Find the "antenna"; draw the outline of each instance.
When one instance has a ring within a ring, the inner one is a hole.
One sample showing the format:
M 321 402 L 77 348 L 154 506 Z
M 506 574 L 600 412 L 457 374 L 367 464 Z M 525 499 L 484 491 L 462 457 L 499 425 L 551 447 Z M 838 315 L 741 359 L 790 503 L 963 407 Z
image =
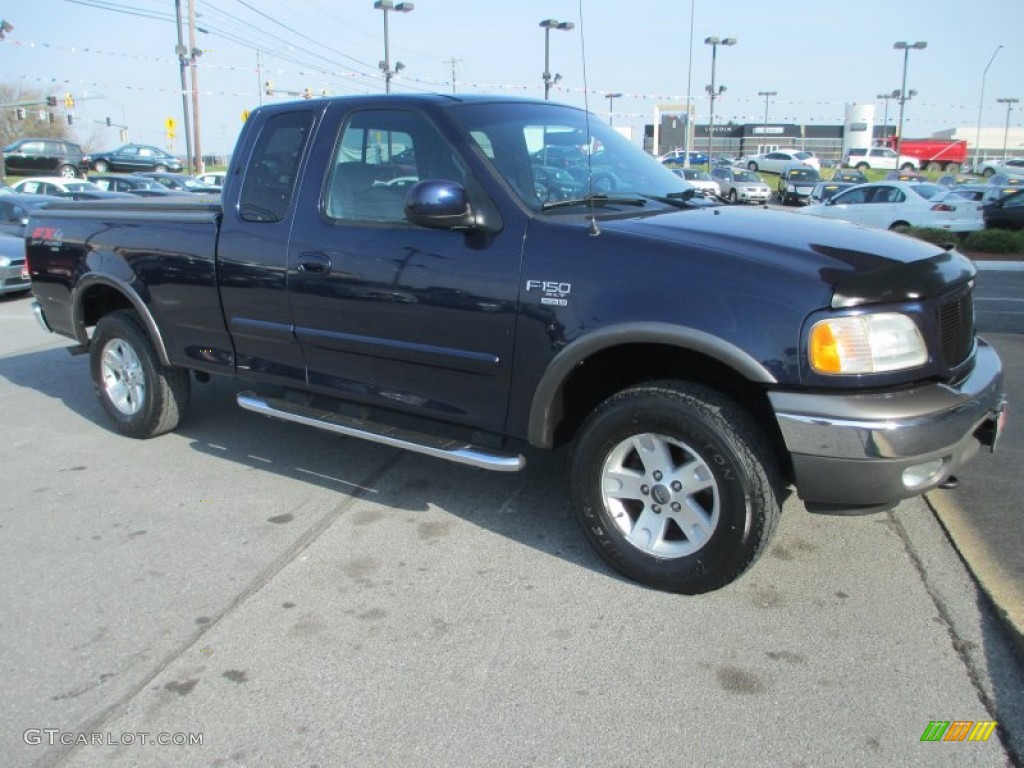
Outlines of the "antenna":
M 594 193 L 593 182 L 593 161 L 592 157 L 593 151 L 590 126 L 589 91 L 587 76 L 585 44 L 585 31 L 583 11 L 583 0 L 578 0 L 580 23 L 580 29 L 582 68 L 584 91 L 585 120 L 588 151 L 587 156 L 587 185 L 590 213 L 590 236 L 597 236 L 601 234 L 596 218 L 596 212 L 593 197 Z

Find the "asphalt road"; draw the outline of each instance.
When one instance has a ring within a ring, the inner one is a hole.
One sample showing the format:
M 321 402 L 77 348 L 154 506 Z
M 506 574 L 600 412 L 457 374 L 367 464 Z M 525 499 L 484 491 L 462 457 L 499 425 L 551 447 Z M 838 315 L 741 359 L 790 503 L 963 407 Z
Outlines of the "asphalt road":
M 132 441 L 111 433 L 91 390 L 86 357 L 69 357 L 64 340 L 44 334 L 32 320 L 27 299 L 0 299 L 0 399 L 5 425 L 0 457 L 7 481 L 0 507 L 0 690 L 0 766 L 259 766 L 718 765 L 1004 766 L 1024 756 L 1024 675 L 1007 639 L 924 502 L 906 501 L 892 513 L 850 518 L 810 516 L 796 499 L 787 501 L 777 539 L 767 555 L 741 581 L 708 596 L 684 597 L 654 592 L 616 577 L 588 547 L 568 509 L 562 455 L 531 455 L 528 470 L 512 476 L 487 473 L 260 418 L 235 407 L 231 381 L 195 387 L 191 413 L 177 432 L 151 441 Z M 986 742 L 921 743 L 922 734 L 933 720 L 998 721 L 999 728 Z M 157 739 L 203 743 L 157 745 Z

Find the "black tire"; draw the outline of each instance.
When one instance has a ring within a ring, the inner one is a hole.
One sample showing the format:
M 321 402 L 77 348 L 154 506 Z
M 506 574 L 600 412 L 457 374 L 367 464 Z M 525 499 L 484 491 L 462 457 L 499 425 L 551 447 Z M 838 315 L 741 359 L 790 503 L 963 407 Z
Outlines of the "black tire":
M 942 164 L 935 161 L 930 161 L 926 166 L 926 170 L 930 172 L 938 172 L 943 170 Z
M 73 166 L 65 164 L 60 166 L 58 169 L 58 174 L 60 177 L 73 179 L 78 177 L 78 172 Z
M 190 398 L 190 383 L 188 370 L 162 365 L 136 313 L 129 310 L 119 310 L 106 315 L 98 322 L 90 344 L 90 368 L 95 391 L 104 410 L 122 434 L 136 438 L 149 438 L 168 432 L 176 428 L 184 414 Z
M 856 165 L 856 169 L 862 172 L 866 170 L 870 169 L 870 165 L 865 162 L 861 162 Z
M 106 161 L 100 160 L 94 161 L 94 169 L 98 172 L 104 173 L 109 171 L 110 167 Z
M 734 204 L 738 204 L 738 197 L 735 189 L 731 189 L 728 195 L 728 199 L 729 203 Z
M 995 174 L 995 170 L 990 167 L 986 168 L 982 171 L 982 176 L 985 178 L 989 178 Z
M 896 221 L 890 225 L 889 229 L 890 231 L 903 232 L 907 230 L 910 226 L 908 222 L 902 221 Z
M 572 489 L 575 512 L 591 544 L 610 565 L 625 576 L 652 587 L 689 595 L 715 590 L 735 580 L 762 555 L 774 533 L 780 514 L 780 473 L 763 434 L 745 410 L 714 390 L 686 382 L 664 381 L 635 386 L 609 398 L 590 415 L 577 438 L 572 457 Z M 612 481 L 622 479 L 621 494 L 612 490 Z M 640 450 L 651 449 L 644 459 Z
M 167 166 L 165 165 L 160 164 L 155 166 L 154 171 L 158 173 L 165 173 L 167 170 Z
M 757 172 L 758 170 L 758 166 L 756 162 L 750 161 L 747 166 L 748 170 L 752 171 L 753 172 Z
M 912 164 L 908 163 L 904 163 L 900 168 L 901 171 L 915 171 L 917 170 Z

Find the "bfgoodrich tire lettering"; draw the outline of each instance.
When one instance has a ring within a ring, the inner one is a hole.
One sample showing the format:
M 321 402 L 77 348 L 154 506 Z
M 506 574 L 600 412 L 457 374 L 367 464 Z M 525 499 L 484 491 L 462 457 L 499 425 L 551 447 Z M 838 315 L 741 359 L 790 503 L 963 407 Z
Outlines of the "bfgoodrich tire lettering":
M 653 587 L 688 594 L 710 591 L 733 581 L 758 559 L 775 531 L 780 511 L 778 470 L 763 435 L 748 414 L 729 399 L 706 387 L 682 382 L 657 382 L 630 388 L 608 399 L 589 417 L 577 439 L 572 458 L 572 491 L 575 511 L 589 540 L 605 560 L 623 575 Z
M 190 388 L 188 371 L 162 365 L 136 314 L 128 310 L 120 310 L 104 316 L 98 323 L 90 344 L 90 366 L 94 387 L 99 401 L 119 432 L 130 437 L 148 438 L 173 430 L 179 423 L 189 402 Z

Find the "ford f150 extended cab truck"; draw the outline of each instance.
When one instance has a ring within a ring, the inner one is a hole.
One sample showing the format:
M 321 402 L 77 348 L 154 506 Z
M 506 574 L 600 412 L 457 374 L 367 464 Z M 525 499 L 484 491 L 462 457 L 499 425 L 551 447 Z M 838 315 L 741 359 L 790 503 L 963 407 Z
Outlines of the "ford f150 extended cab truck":
M 715 589 L 736 579 L 765 550 L 791 485 L 811 510 L 860 511 L 885 508 L 944 483 L 983 445 L 994 446 L 1004 411 L 1000 360 L 975 333 L 972 300 L 975 268 L 955 250 L 857 226 L 697 201 L 686 182 L 582 110 L 548 102 L 426 95 L 335 98 L 259 107 L 244 123 L 220 199 L 56 204 L 32 215 L 25 244 L 38 316 L 45 328 L 70 337 L 90 353 L 91 377 L 100 402 L 118 431 L 142 439 L 173 430 L 185 412 L 192 382 L 217 374 L 237 378 L 241 408 L 498 472 L 522 469 L 524 448 L 572 447 L 567 488 L 586 536 L 613 568 L 646 584 L 687 594 Z M 575 181 L 551 187 L 541 171 L 548 155 L 560 157 Z

